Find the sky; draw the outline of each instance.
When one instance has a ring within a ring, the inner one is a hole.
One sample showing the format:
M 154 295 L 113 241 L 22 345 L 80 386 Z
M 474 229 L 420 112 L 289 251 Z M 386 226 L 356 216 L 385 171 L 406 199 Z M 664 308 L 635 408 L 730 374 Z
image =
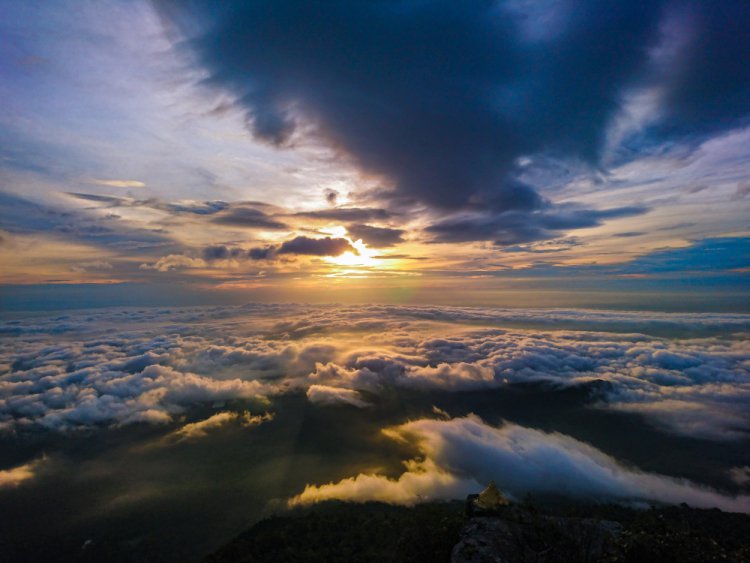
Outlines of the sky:
M 356 302 L 735 311 L 749 310 L 750 224 L 750 12 L 745 2 L 656 1 L 647 3 L 552 0 L 488 2 L 299 2 L 60 1 L 51 3 L 3 2 L 0 95 L 0 296 L 4 309 L 53 309 L 111 305 L 221 304 L 253 301 Z

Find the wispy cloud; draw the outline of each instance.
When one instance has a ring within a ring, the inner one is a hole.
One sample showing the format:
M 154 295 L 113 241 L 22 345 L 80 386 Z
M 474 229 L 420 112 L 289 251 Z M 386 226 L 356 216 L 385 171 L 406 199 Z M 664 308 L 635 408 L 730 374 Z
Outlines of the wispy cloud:
M 224 411 L 215 414 L 201 421 L 186 424 L 168 435 L 164 440 L 180 442 L 206 437 L 210 432 L 225 426 L 231 423 L 238 423 L 243 427 L 255 426 L 273 420 L 275 414 L 271 413 L 265 413 L 261 415 L 252 415 L 249 411 L 239 412 Z
M 93 184 L 109 187 L 120 188 L 141 188 L 147 186 L 144 182 L 133 180 L 102 179 L 91 179 L 89 182 Z
M 33 461 L 14 467 L 0 471 L 0 489 L 7 488 L 17 487 L 25 483 L 34 479 L 42 466 L 48 463 L 47 459 L 43 457 Z

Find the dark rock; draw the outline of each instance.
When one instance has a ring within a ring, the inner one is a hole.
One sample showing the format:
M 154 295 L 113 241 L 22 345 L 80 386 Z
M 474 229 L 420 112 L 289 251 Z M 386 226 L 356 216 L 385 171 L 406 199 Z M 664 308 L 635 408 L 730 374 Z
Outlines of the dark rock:
M 451 557 L 451 563 L 475 563 L 556 562 L 596 561 L 617 555 L 618 549 L 616 540 L 622 528 L 618 522 L 588 518 L 579 518 L 541 515 L 521 507 L 513 506 L 498 510 L 495 516 L 473 516 L 467 521 L 461 533 L 461 541 L 454 547 Z

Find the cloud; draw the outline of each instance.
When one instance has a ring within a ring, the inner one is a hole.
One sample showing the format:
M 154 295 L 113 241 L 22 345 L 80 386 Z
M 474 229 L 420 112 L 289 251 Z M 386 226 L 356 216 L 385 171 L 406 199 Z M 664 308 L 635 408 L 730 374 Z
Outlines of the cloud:
M 334 499 L 361 502 L 375 501 L 396 504 L 412 505 L 420 502 L 438 499 L 461 499 L 472 493 L 481 491 L 483 487 L 476 480 L 469 478 L 461 478 L 436 466 L 432 460 L 419 461 L 413 460 L 404 463 L 406 470 L 398 479 L 392 479 L 376 474 L 360 474 L 337 482 L 317 486 L 308 484 L 302 492 L 288 501 L 290 506 L 304 505 Z
M 742 487 L 750 484 L 750 466 L 744 466 L 740 467 L 734 467 L 729 470 L 729 475 L 733 482 Z
M 424 340 L 411 342 L 408 356 L 380 351 L 360 352 L 351 355 L 344 365 L 334 363 L 318 364 L 310 377 L 312 381 L 349 388 L 377 391 L 391 386 L 418 389 L 466 390 L 501 387 L 512 383 L 535 382 L 565 386 L 599 380 L 609 384 L 600 394 L 600 407 L 641 414 L 666 431 L 713 440 L 735 440 L 747 438 L 750 433 L 750 418 L 747 414 L 747 406 L 750 402 L 750 374 L 744 364 L 748 345 L 740 341 L 696 340 L 676 344 L 640 336 L 606 336 L 595 333 L 531 333 L 502 331 Z
M 0 192 L 0 223 L 8 233 L 25 235 L 39 233 L 48 233 L 69 240 L 83 242 L 99 247 L 112 248 L 120 250 L 127 249 L 137 252 L 156 247 L 169 250 L 178 247 L 167 231 L 159 229 L 149 229 L 131 225 L 123 221 L 113 221 L 103 217 L 91 216 L 76 211 L 39 203 L 12 194 Z M 113 196 L 99 196 L 83 194 L 76 195 L 86 195 L 87 199 L 97 201 L 115 207 L 120 199 Z
M 202 252 L 203 259 L 207 261 L 243 258 L 246 256 L 246 251 L 240 248 L 234 247 L 229 247 L 222 245 L 214 245 L 203 248 Z
M 101 179 L 100 179 L 93 179 L 89 182 L 91 183 L 108 187 L 123 188 L 136 188 L 145 187 L 146 184 L 140 181 L 130 180 Z
M 317 239 L 304 236 L 298 236 L 293 239 L 282 243 L 277 252 L 279 254 L 311 255 L 316 256 L 337 256 L 347 251 L 357 254 L 358 252 L 347 239 L 330 237 L 320 238 Z
M 563 252 L 582 244 L 580 240 L 576 237 L 571 237 L 566 239 L 550 240 L 538 243 L 510 246 L 506 246 L 502 251 L 509 252 L 520 252 L 536 254 L 541 254 L 559 252 Z
M 28 366 L 3 375 L 0 385 L 0 421 L 11 424 L 13 428 L 44 428 L 63 431 L 81 427 L 139 423 L 164 424 L 191 405 L 233 399 L 251 399 L 262 400 L 266 387 L 259 382 L 234 378 L 219 380 L 157 364 L 165 359 L 150 351 L 140 357 L 135 355 L 122 357 L 112 345 L 102 344 L 96 347 L 96 352 L 80 357 L 75 349 L 50 349 L 38 359 L 26 359 Z M 76 368 L 69 371 L 54 358 L 69 357 Z M 136 342 L 134 350 L 143 353 L 143 342 Z
M 602 224 L 605 219 L 628 217 L 644 214 L 649 210 L 645 207 L 633 206 L 600 210 L 584 209 L 568 205 L 560 206 L 547 206 L 543 209 L 529 213 L 520 213 L 516 211 L 508 211 L 497 214 L 475 212 L 458 215 L 440 221 L 426 228 L 426 232 L 433 237 L 432 242 L 452 243 L 490 240 L 499 246 L 516 245 L 553 238 L 571 230 L 594 227 Z
M 338 191 L 328 188 L 324 192 L 325 198 L 327 202 L 331 205 L 336 205 L 339 195 Z
M 104 204 L 105 207 L 116 208 L 122 207 L 131 208 L 147 208 L 175 215 L 206 216 L 211 223 L 232 227 L 269 230 L 289 230 L 289 226 L 262 210 L 275 207 L 262 202 L 244 201 L 230 203 L 221 200 L 207 201 L 189 201 L 166 202 L 153 198 L 139 200 L 134 198 L 117 196 L 69 192 L 68 195 L 80 200 Z
M 302 218 L 345 222 L 362 222 L 383 220 L 387 220 L 391 218 L 391 213 L 384 209 L 376 208 L 348 207 L 337 207 L 337 208 L 317 210 L 297 213 L 293 216 Z
M 191 201 L 165 202 L 155 198 L 139 199 L 129 197 L 73 192 L 68 192 L 67 195 L 79 200 L 88 201 L 104 204 L 105 207 L 116 208 L 122 207 L 129 208 L 135 208 L 142 207 L 176 214 L 211 215 L 218 213 L 231 207 L 230 203 L 218 200 L 210 201 Z M 241 202 L 234 205 L 242 206 L 246 204 Z
M 353 224 L 346 227 L 348 232 L 354 240 L 361 239 L 370 247 L 383 248 L 394 246 L 403 241 L 404 230 L 384 227 L 379 227 L 363 224 Z
M 439 417 L 443 418 L 447 420 L 451 419 L 451 417 L 448 412 L 434 405 L 433 404 L 432 411 L 433 413 Z
M 97 260 L 95 261 L 83 262 L 75 264 L 74 266 L 71 266 L 71 271 L 77 272 L 98 271 L 105 271 L 112 270 L 113 267 L 111 263 L 101 260 Z
M 229 422 L 237 419 L 239 415 L 234 412 L 221 412 L 211 416 L 204 420 L 186 424 L 171 434 L 179 441 L 205 437 L 209 431 L 225 425 Z
M 508 423 L 496 428 L 486 424 L 473 414 L 463 418 L 448 420 L 420 419 L 384 431 L 395 440 L 413 444 L 420 457 L 405 463 L 405 472 L 395 480 L 375 473 L 362 474 L 324 485 L 307 485 L 302 493 L 290 499 L 290 504 L 306 504 L 334 498 L 359 501 L 376 500 L 399 504 L 411 504 L 424 500 L 452 498 L 463 498 L 467 493 L 480 491 L 483 485 L 493 479 L 503 491 L 518 499 L 528 493 L 563 494 L 599 502 L 605 499 L 624 502 L 639 501 L 654 501 L 675 504 L 685 502 L 695 507 L 708 508 L 716 507 L 733 512 L 750 512 L 750 496 L 731 496 L 684 480 L 642 471 L 623 465 L 613 458 L 591 446 L 560 433 L 549 433 Z
M 266 413 L 262 415 L 252 415 L 248 410 L 241 413 L 227 411 L 217 413 L 206 419 L 197 422 L 185 424 L 185 425 L 171 433 L 168 437 L 174 439 L 179 442 L 189 440 L 205 437 L 209 432 L 227 425 L 233 422 L 238 422 L 243 426 L 255 426 L 274 419 L 274 413 Z
M 289 146 L 308 134 L 323 139 L 338 151 L 346 152 L 364 172 L 384 177 L 392 200 L 413 199 L 443 214 L 486 211 L 463 223 L 461 215 L 438 221 L 432 233 L 445 241 L 490 240 L 512 245 L 558 236 L 561 231 L 595 225 L 611 217 L 605 211 L 582 208 L 572 220 L 521 179 L 520 161 L 532 155 L 554 154 L 574 165 L 585 164 L 591 172 L 603 169 L 613 145 L 626 145 L 622 158 L 643 152 L 660 143 L 691 142 L 742 123 L 750 111 L 750 76 L 740 62 L 750 51 L 746 33 L 750 18 L 742 0 L 730 0 L 718 8 L 709 3 L 615 1 L 603 12 L 595 2 L 561 3 L 504 2 L 460 4 L 448 2 L 328 2 L 324 9 L 287 0 L 272 2 L 226 2 L 218 12 L 209 1 L 160 3 L 162 14 L 209 75 L 206 82 L 229 93 L 246 113 L 249 128 L 258 139 L 277 146 Z M 568 227 L 555 226 L 561 214 Z
M 138 267 L 142 270 L 155 270 L 161 272 L 166 272 L 189 268 L 201 268 L 207 265 L 203 259 L 190 257 L 189 256 L 172 254 L 158 259 L 155 263 L 143 263 Z
M 131 198 L 117 196 L 96 194 L 92 194 L 77 192 L 68 192 L 68 195 L 76 199 L 98 203 L 106 204 L 107 207 L 127 207 L 132 206 L 138 201 Z
M 308 400 L 314 404 L 330 405 L 341 404 L 345 404 L 361 408 L 371 405 L 362 399 L 360 394 L 356 391 L 342 388 L 315 384 L 309 387 L 306 393 Z
M 167 203 L 156 202 L 153 200 L 149 200 L 155 209 L 169 211 L 175 213 L 184 213 L 196 215 L 213 215 L 230 207 L 232 205 L 221 200 L 209 201 L 186 201 Z
M 46 458 L 42 458 L 5 470 L 0 470 L 0 489 L 7 488 L 17 487 L 35 478 L 41 466 L 46 463 Z
M 44 427 L 63 430 L 82 426 L 124 424 L 135 422 L 167 423 L 195 403 L 276 395 L 291 390 L 309 393 L 311 401 L 363 399 L 358 392 L 387 395 L 392 389 L 408 389 L 414 392 L 462 392 L 531 383 L 554 388 L 585 385 L 592 389 L 586 407 L 638 414 L 662 431 L 713 441 L 745 440 L 750 434 L 750 372 L 748 368 L 750 316 L 735 314 L 677 314 L 569 310 L 527 310 L 434 306 L 322 306 L 249 304 L 241 307 L 113 310 L 58 316 L 3 320 L 0 329 L 0 425 L 7 430 Z
M 213 215 L 211 219 L 213 223 L 227 226 L 258 229 L 275 230 L 288 230 L 289 226 L 282 222 L 253 207 L 248 207 L 235 204 Z
M 348 251 L 354 253 L 358 252 L 347 239 L 335 237 L 313 238 L 305 236 L 298 236 L 278 245 L 268 245 L 264 247 L 255 247 L 246 250 L 238 247 L 230 247 L 222 245 L 214 245 L 205 247 L 202 251 L 203 260 L 197 259 L 198 265 L 204 260 L 208 262 L 219 260 L 269 260 L 281 255 L 336 256 Z M 194 263 L 196 259 L 188 258 L 182 261 L 188 266 Z M 155 268 L 163 259 L 153 266 L 148 266 L 149 269 L 159 269 Z M 176 263 L 181 261 L 172 257 Z

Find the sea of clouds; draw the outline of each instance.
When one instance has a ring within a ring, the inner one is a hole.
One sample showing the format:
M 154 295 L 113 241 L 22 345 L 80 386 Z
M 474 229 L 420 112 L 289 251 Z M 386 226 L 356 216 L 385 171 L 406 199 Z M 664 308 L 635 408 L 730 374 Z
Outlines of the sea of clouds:
M 6 318 L 0 322 L 0 433 L 6 436 L 35 432 L 62 433 L 140 423 L 170 426 L 192 406 L 251 399 L 264 406 L 265 414 L 218 412 L 208 419 L 165 434 L 165 440 L 190 440 L 230 422 L 246 424 L 273 423 L 273 397 L 302 392 L 316 408 L 370 408 L 378 395 L 392 390 L 460 392 L 531 383 L 556 388 L 597 382 L 594 408 L 624 411 L 642 416 L 662 432 L 721 442 L 750 440 L 750 315 L 678 314 L 561 310 L 483 309 L 444 307 L 261 305 L 238 306 L 165 309 L 110 309 L 44 317 Z M 459 498 L 501 472 L 510 495 L 532 490 L 627 499 L 651 499 L 750 512 L 747 496 L 733 497 L 689 483 L 623 466 L 616 459 L 571 437 L 510 424 L 493 427 L 474 415 L 453 419 L 436 409 L 436 418 L 426 418 L 383 429 L 390 438 L 412 444 L 418 456 L 406 462 L 406 471 L 396 480 L 372 472 L 325 485 L 311 485 L 290 502 L 311 502 L 325 498 L 375 499 L 408 503 L 420 498 Z M 31 465 L 4 470 L 2 484 L 31 478 L 38 461 L 30 460 Z M 744 467 L 727 469 L 743 475 Z

